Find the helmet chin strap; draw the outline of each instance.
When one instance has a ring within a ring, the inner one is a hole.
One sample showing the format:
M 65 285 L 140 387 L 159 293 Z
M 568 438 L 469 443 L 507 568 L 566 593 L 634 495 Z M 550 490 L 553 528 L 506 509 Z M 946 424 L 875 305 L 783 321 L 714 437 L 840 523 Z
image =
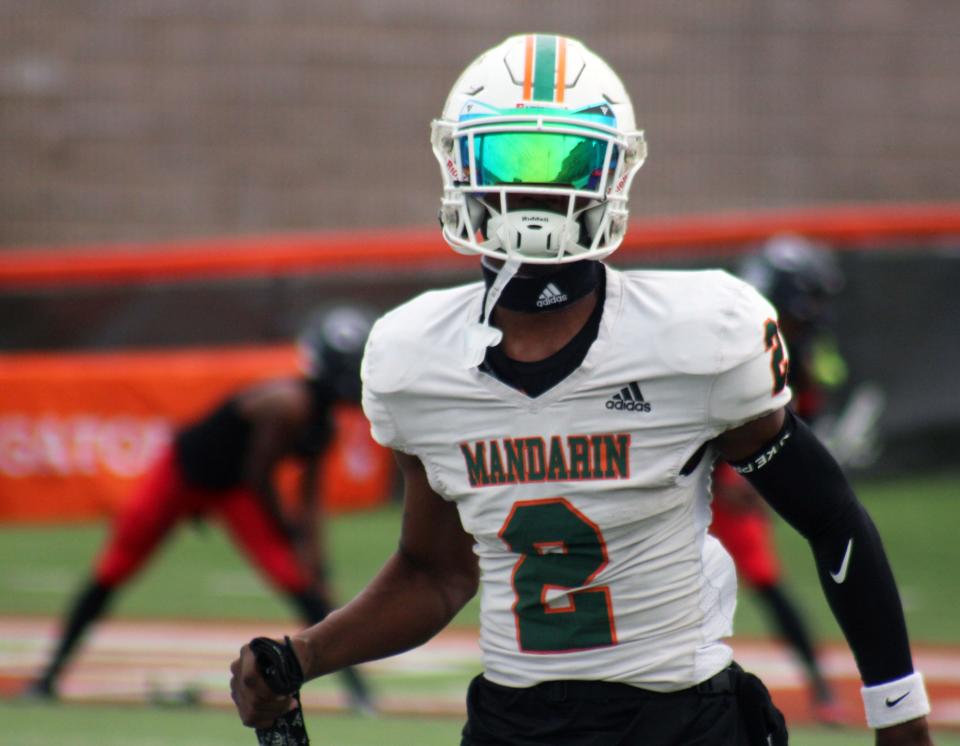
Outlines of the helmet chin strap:
M 527 314 L 536 314 L 554 312 L 576 303 L 597 288 L 600 283 L 603 266 L 599 261 L 583 260 L 564 264 L 548 265 L 537 265 L 535 272 L 519 272 L 501 293 L 498 302 L 500 308 Z M 489 288 L 495 280 L 498 271 L 485 256 L 481 263 L 484 280 Z
M 499 270 L 493 282 L 489 287 L 486 294 L 481 322 L 470 322 L 465 330 L 464 357 L 465 368 L 471 368 L 479 366 L 485 358 L 487 348 L 499 344 L 503 336 L 502 331 L 489 325 L 492 311 L 504 289 L 517 272 L 522 262 L 521 258 L 511 254 Z

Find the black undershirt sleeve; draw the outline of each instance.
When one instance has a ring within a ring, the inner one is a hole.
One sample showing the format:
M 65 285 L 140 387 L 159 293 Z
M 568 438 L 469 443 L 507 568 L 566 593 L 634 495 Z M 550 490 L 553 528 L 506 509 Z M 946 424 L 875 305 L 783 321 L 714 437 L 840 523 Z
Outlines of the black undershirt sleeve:
M 770 444 L 752 457 L 731 465 L 746 478 L 776 511 L 810 543 L 821 583 L 829 604 L 851 648 L 865 685 L 870 686 L 900 678 L 914 672 L 904 617 L 895 581 L 874 523 L 855 495 L 837 462 L 801 420 L 788 411 L 783 429 Z

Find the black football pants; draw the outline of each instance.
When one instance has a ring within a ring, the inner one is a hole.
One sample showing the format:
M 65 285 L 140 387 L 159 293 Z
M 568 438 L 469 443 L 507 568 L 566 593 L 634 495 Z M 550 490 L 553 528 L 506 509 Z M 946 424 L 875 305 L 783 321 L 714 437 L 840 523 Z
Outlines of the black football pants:
M 623 684 L 594 681 L 551 681 L 527 688 L 504 687 L 488 681 L 481 674 L 470 683 L 467 700 L 468 720 L 463 731 L 461 746 L 786 746 L 787 734 L 783 719 L 761 681 L 735 664 L 700 685 L 679 692 L 656 693 Z

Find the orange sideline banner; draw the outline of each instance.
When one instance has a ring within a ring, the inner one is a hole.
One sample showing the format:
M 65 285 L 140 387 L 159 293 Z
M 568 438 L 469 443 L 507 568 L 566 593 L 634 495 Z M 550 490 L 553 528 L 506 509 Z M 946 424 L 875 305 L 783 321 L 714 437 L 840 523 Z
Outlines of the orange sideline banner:
M 453 253 L 443 241 L 438 228 L 398 228 L 213 238 L 142 244 L 7 249 L 0 251 L 0 286 L 19 289 L 61 284 L 172 281 L 192 278 L 252 276 L 345 271 L 360 269 L 401 270 L 416 266 L 472 269 L 473 259 Z M 960 201 L 935 204 L 858 204 L 775 211 L 759 211 L 634 219 L 617 257 L 626 260 L 660 256 L 697 256 L 737 245 L 748 251 L 751 244 L 780 232 L 793 232 L 833 243 L 837 247 L 871 248 L 899 238 L 960 234 Z
M 296 356 L 293 346 L 271 348 L 105 354 L 33 354 L 0 356 L 0 521 L 73 521 L 100 518 L 113 513 L 170 440 L 176 426 L 197 417 L 229 393 L 258 380 L 297 373 Z M 367 423 L 357 407 L 336 410 L 336 438 L 322 465 L 320 498 L 331 511 L 378 505 L 386 498 L 392 473 L 388 454 L 370 439 Z M 292 484 L 292 469 L 287 467 L 282 483 Z

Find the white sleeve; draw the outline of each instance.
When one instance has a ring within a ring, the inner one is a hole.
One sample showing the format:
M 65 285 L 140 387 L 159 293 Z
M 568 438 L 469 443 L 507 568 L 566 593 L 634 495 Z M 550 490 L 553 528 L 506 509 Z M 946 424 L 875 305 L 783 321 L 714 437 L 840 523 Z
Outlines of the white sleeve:
M 388 367 L 383 354 L 383 346 L 377 323 L 375 324 L 367 341 L 361 366 L 362 392 L 362 406 L 364 413 L 370 424 L 371 434 L 375 441 L 385 447 L 404 451 L 401 437 L 386 400 L 389 395 L 381 393 L 385 387 L 378 384 L 389 377 Z
M 770 353 L 764 352 L 720 374 L 715 378 L 709 399 L 708 412 L 709 423 L 715 432 L 720 433 L 785 406 L 793 398 L 789 385 L 775 391 L 775 378 Z
M 363 391 L 362 402 L 363 411 L 369 422 L 371 434 L 374 440 L 382 446 L 393 449 L 404 450 L 400 444 L 399 434 L 390 415 L 388 408 L 379 396 L 365 386 Z
M 776 311 L 770 303 L 750 286 L 738 281 L 737 299 L 725 315 L 722 334 L 724 354 L 724 362 L 713 381 L 708 403 L 708 419 L 711 429 L 719 433 L 781 408 L 791 400 L 792 394 L 786 380 L 789 361 L 788 352 L 778 329 Z

